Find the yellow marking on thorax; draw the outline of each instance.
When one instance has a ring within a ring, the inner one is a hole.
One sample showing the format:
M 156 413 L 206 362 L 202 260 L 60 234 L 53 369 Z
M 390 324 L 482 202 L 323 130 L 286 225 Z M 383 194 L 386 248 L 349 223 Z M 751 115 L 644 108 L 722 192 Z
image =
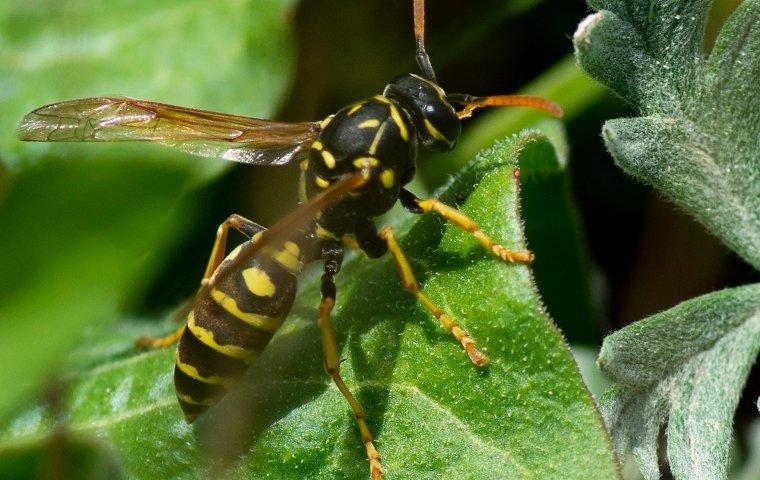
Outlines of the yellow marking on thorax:
M 281 324 L 281 319 L 270 317 L 260 314 L 244 312 L 239 308 L 235 300 L 223 292 L 217 289 L 212 289 L 210 293 L 213 300 L 220 306 L 228 312 L 240 320 L 260 330 L 275 333 Z
M 328 151 L 326 150 L 322 150 L 321 153 L 324 162 L 327 167 L 331 169 L 335 167 L 336 163 L 335 157 Z
M 360 103 L 355 105 L 348 111 L 347 115 L 350 116 L 351 116 L 361 109 L 363 107 L 363 103 Z
M 400 135 L 404 141 L 408 141 L 409 137 L 408 131 L 399 111 L 395 105 L 391 104 L 390 109 L 391 116 L 393 120 L 396 124 L 399 130 Z
M 191 333 L 200 341 L 214 350 L 224 355 L 241 360 L 250 365 L 258 355 L 258 353 L 236 345 L 222 345 L 215 341 L 213 332 L 197 325 L 195 322 L 194 311 L 189 314 L 187 326 Z
M 390 100 L 382 95 L 375 95 L 373 98 L 383 103 L 389 104 L 391 103 Z
M 176 394 L 177 396 L 182 402 L 193 405 L 210 407 L 216 404 L 218 400 L 212 398 L 199 401 L 194 399 L 188 395 L 181 393 L 177 391 Z
M 380 178 L 381 182 L 386 189 L 389 189 L 393 187 L 395 181 L 395 177 L 394 173 L 392 169 L 386 169 L 380 174 Z
M 315 184 L 321 188 L 326 188 L 330 186 L 330 182 L 321 177 L 317 175 L 315 175 Z
M 317 140 L 312 143 L 311 148 L 317 150 L 322 150 L 323 148 L 323 144 L 318 140 Z
M 175 364 L 180 370 L 192 378 L 206 384 L 221 385 L 228 389 L 232 387 L 236 382 L 236 380 L 214 375 L 207 377 L 203 377 L 194 366 L 181 362 L 179 358 L 179 350 L 177 350 L 177 354 L 175 356 Z
M 426 128 L 433 138 L 443 141 L 450 145 L 452 142 L 448 139 L 434 127 L 432 123 L 426 118 L 424 121 Z
M 242 271 L 242 276 L 249 291 L 258 296 L 267 297 L 272 297 L 276 291 L 276 287 L 267 272 L 257 267 L 251 267 Z
M 371 155 L 375 154 L 380 141 L 384 133 L 387 123 L 383 123 L 377 130 L 369 149 L 368 153 Z
M 358 125 L 358 128 L 376 128 L 380 125 L 380 121 L 377 119 L 369 119 L 362 122 Z
M 333 233 L 321 226 L 321 225 L 317 224 L 316 226 L 316 230 L 315 232 L 318 238 L 338 240 L 338 237 Z
M 325 129 L 327 127 L 334 117 L 334 115 L 330 115 L 321 121 L 320 124 L 321 129 Z
M 440 100 L 446 103 L 448 103 L 445 92 L 444 91 L 440 86 L 435 83 L 431 82 L 429 82 L 434 88 L 435 89 Z
M 359 157 L 352 162 L 355 167 L 360 168 L 369 168 L 376 167 L 379 163 L 379 159 L 372 157 Z

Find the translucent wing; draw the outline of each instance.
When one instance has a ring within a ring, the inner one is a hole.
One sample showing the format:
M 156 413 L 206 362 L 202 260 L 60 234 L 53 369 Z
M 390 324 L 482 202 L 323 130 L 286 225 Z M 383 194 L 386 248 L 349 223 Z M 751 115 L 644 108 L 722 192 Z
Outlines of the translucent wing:
M 287 123 L 206 111 L 123 97 L 96 97 L 52 104 L 36 109 L 25 116 L 18 127 L 19 139 L 29 141 L 90 141 L 103 142 L 126 141 L 145 141 L 162 143 L 193 154 L 252 164 L 281 165 L 290 162 L 315 140 L 320 130 L 320 122 Z
M 365 185 L 370 178 L 371 169 L 365 169 L 346 175 L 318 194 L 310 198 L 270 228 L 264 231 L 258 241 L 245 243 L 236 255 L 216 271 L 207 284 L 204 283 L 196 298 L 202 298 L 208 290 L 252 258 L 266 246 L 282 244 L 289 239 L 292 233 L 307 226 L 311 222 L 313 222 L 320 212 L 339 201 L 349 192 Z

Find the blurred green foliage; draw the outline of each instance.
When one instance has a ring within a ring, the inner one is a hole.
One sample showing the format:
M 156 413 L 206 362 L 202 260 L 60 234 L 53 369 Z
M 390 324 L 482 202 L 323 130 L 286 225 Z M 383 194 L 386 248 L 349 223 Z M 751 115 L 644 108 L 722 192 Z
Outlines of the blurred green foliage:
M 293 51 L 285 18 L 290 1 L 236 2 L 162 2 L 160 6 L 148 1 L 97 2 L 75 1 L 52 4 L 41 2 L 4 2 L 0 8 L 0 81 L 0 157 L 5 164 L 0 221 L 0 323 L 14 334 L 0 337 L 0 384 L 14 387 L 0 389 L 0 412 L 4 411 L 46 376 L 59 374 L 54 367 L 81 336 L 83 329 L 114 316 L 121 304 L 144 289 L 160 264 L 161 257 L 192 220 L 192 214 L 179 215 L 182 195 L 200 183 L 212 179 L 225 167 L 224 162 L 207 162 L 170 152 L 160 147 L 124 145 L 24 144 L 15 139 L 15 125 L 25 112 L 51 101 L 116 92 L 156 100 L 265 116 L 272 113 L 286 89 Z M 243 5 L 249 14 L 239 15 Z

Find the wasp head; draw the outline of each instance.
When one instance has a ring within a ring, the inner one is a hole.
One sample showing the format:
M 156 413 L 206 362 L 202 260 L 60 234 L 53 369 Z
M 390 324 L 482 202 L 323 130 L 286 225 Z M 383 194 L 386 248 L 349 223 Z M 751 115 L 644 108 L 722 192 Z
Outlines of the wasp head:
M 386 87 L 383 93 L 386 97 L 400 105 L 411 117 L 419 140 L 424 148 L 434 150 L 447 151 L 453 148 L 459 136 L 461 129 L 461 124 L 456 112 L 447 99 L 445 92 L 438 85 L 431 81 L 414 74 L 405 74 L 397 77 Z

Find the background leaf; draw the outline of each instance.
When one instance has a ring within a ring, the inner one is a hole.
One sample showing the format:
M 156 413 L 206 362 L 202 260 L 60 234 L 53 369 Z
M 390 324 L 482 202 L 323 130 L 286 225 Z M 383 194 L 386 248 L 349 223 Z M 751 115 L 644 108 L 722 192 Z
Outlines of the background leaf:
M 537 255 L 532 267 L 537 287 L 549 313 L 561 329 L 564 335 L 577 342 L 589 345 L 598 344 L 600 337 L 594 321 L 596 314 L 592 306 L 589 272 L 589 258 L 578 212 L 573 198 L 568 169 L 568 147 L 562 122 L 556 120 L 545 120 L 537 124 L 542 131 L 550 135 L 556 155 L 541 151 L 536 155 L 523 155 L 520 165 L 521 185 L 521 216 L 524 220 L 525 235 L 529 240 L 528 247 Z
M 15 139 L 15 125 L 28 110 L 53 101 L 113 93 L 198 107 L 261 116 L 271 114 L 285 90 L 292 63 L 291 47 L 284 15 L 291 2 L 283 0 L 247 1 L 169 1 L 158 4 L 146 0 L 38 2 L 1 2 L 0 13 L 0 158 L 6 165 L 0 172 L 0 267 L 0 327 L 14 334 L 0 338 L 0 414 L 32 389 L 76 342 L 84 326 L 114 317 L 120 305 L 150 285 L 145 281 L 153 275 L 167 246 L 184 232 L 198 206 L 185 202 L 179 206 L 184 191 L 215 176 L 226 164 L 183 156 L 160 147 L 144 145 L 25 144 Z
M 580 66 L 638 108 L 643 117 L 607 121 L 602 132 L 607 147 L 621 169 L 655 187 L 694 217 L 756 269 L 760 267 L 760 102 L 756 93 L 760 78 L 760 1 L 745 0 L 728 19 L 712 47 L 706 39 L 706 25 L 712 2 L 708 0 L 589 0 L 590 5 L 601 10 L 583 20 L 573 38 Z M 674 478 L 726 478 L 732 419 L 744 384 L 760 347 L 758 331 L 760 288 L 753 286 L 706 295 L 622 329 L 605 340 L 599 360 L 602 370 L 616 382 L 601 403 L 620 456 L 632 450 L 646 478 L 659 478 L 658 443 L 660 429 L 667 417 L 667 455 Z
M 659 479 L 657 443 L 660 428 L 667 418 L 667 451 L 670 467 L 676 479 L 726 478 L 733 415 L 749 371 L 760 349 L 760 284 L 712 293 L 683 303 L 672 309 L 640 321 L 613 334 L 605 339 L 598 361 L 603 373 L 617 383 L 601 401 L 602 412 L 613 434 L 616 449 L 621 455 L 630 450 L 638 460 L 646 479 Z
M 617 164 L 628 173 L 656 187 L 675 203 L 686 210 L 755 268 L 760 268 L 760 100 L 756 88 L 760 81 L 760 0 L 745 0 L 731 16 L 723 28 L 710 55 L 706 57 L 704 41 L 705 25 L 711 2 L 707 0 L 676 1 L 672 0 L 643 1 L 597 0 L 588 3 L 601 11 L 582 21 L 574 37 L 577 58 L 585 70 L 636 106 L 644 116 L 636 119 L 618 119 L 607 122 L 603 130 L 604 139 Z
M 757 477 L 760 472 L 760 419 L 756 419 L 749 427 L 748 431 L 747 440 L 746 464 L 736 471 L 732 478 L 734 480 L 752 480 Z
M 558 330 L 544 314 L 527 266 L 498 262 L 466 234 L 429 216 L 413 223 L 407 222 L 397 228 L 424 291 L 469 329 L 492 358 L 487 370 L 475 369 L 452 340 L 400 285 L 389 257 L 378 261 L 355 258 L 347 262 L 339 277 L 335 327 L 344 350 L 343 373 L 367 411 L 369 426 L 378 438 L 388 478 L 562 478 L 605 479 L 618 477 L 615 460 L 592 400 Z M 82 351 L 78 360 L 79 371 L 72 376 L 66 402 L 70 430 L 92 432 L 114 443 L 121 454 L 124 468 L 130 478 L 205 478 L 229 469 L 233 478 L 364 478 L 367 464 L 352 418 L 340 394 L 328 381 L 321 367 L 321 344 L 313 316 L 319 299 L 317 265 L 303 276 L 301 293 L 290 317 L 238 388 L 192 428 L 183 422 L 171 386 L 172 351 L 155 351 L 132 356 L 130 342 L 144 327 L 134 322 L 121 322 L 119 330 L 99 334 L 95 352 Z M 450 202 L 457 193 L 465 196 L 463 208 L 498 240 L 515 249 L 523 245 L 517 202 L 516 161 L 526 159 L 550 165 L 557 162 L 550 143 L 536 132 L 510 138 L 481 155 L 446 190 L 442 197 Z M 41 406 L 18 413 L 3 430 L 0 452 L 7 454 L 45 439 L 51 421 Z M 198 460 L 211 455 L 211 465 Z

